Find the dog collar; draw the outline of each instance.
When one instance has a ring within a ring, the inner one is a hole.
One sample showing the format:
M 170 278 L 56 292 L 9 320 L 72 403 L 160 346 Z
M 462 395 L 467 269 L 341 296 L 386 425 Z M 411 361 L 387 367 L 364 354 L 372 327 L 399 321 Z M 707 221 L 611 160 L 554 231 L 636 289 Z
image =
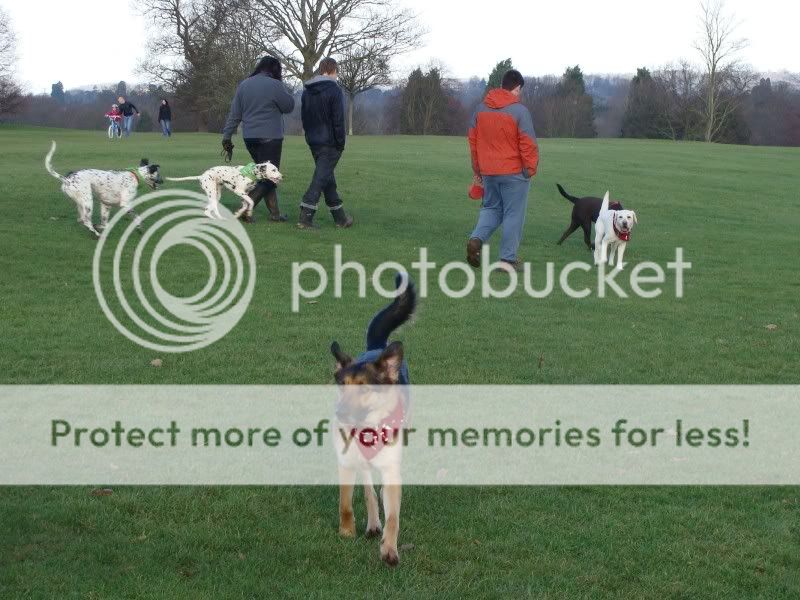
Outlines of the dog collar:
M 612 224 L 615 235 L 622 241 L 629 241 L 630 237 L 630 231 L 623 232 L 618 229 L 614 220 Z
M 241 167 L 239 171 L 240 175 L 254 182 L 258 182 L 258 178 L 255 172 L 256 163 L 250 163 L 242 167 Z
M 395 409 L 375 428 L 369 428 L 353 429 L 352 432 L 355 441 L 360 452 L 367 460 L 371 460 L 381 452 L 385 446 L 397 443 L 405 420 L 404 407 L 402 399 L 398 399 Z
M 136 179 L 138 188 L 141 189 L 145 189 L 150 186 L 148 186 L 146 181 L 142 177 L 138 171 L 138 169 L 127 169 Z

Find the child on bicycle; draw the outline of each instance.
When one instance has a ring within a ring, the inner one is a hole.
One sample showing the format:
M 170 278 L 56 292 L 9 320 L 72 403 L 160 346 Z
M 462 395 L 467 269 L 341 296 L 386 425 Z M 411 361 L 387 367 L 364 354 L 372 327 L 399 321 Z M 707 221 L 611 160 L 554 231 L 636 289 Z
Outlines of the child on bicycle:
M 118 104 L 113 104 L 110 110 L 105 115 L 111 122 L 115 129 L 115 133 L 120 131 L 120 124 L 122 120 L 123 116 Z

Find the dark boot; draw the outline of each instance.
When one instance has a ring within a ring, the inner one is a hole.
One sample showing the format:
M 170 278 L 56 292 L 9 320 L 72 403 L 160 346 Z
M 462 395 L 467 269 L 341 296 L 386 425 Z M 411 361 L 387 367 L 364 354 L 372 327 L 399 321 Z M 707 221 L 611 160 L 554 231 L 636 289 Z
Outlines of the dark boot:
M 242 219 L 249 223 L 254 223 L 253 212 L 261 200 L 264 196 L 263 188 L 256 186 L 248 195 L 253 202 L 253 208 L 247 216 L 247 219 Z
M 352 217 L 346 214 L 342 207 L 336 209 L 330 210 L 337 227 L 346 229 L 352 227 L 354 221 Z
M 281 215 L 278 205 L 277 191 L 273 190 L 265 196 L 265 202 L 270 214 L 269 220 L 273 222 L 284 222 L 288 221 L 287 215 Z
M 316 211 L 305 207 L 301 207 L 300 212 L 299 220 L 297 224 L 297 228 L 306 230 L 311 229 L 318 229 L 319 225 L 315 224 L 313 221 Z
M 481 254 L 483 243 L 479 238 L 469 238 L 467 245 L 467 262 L 473 267 L 478 269 L 481 265 Z

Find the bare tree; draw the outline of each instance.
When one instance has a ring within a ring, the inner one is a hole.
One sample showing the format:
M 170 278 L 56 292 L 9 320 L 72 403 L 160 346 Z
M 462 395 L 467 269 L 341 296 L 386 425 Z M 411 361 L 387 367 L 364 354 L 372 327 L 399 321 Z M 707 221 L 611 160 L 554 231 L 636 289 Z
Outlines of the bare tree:
M 22 91 L 14 79 L 17 56 L 16 51 L 16 36 L 8 14 L 0 8 L 0 114 L 7 114 L 17 111 L 23 100 Z
M 326 56 L 351 54 L 368 42 L 380 57 L 390 57 L 410 50 L 418 46 L 422 33 L 417 24 L 416 16 L 407 10 L 396 7 L 394 0 L 249 0 L 253 14 L 254 30 L 260 31 L 262 50 L 281 60 L 289 73 L 302 81 L 310 79 L 318 62 Z
M 0 77 L 9 77 L 13 72 L 16 61 L 16 36 L 9 16 L 0 6 Z
M 724 0 L 703 0 L 700 5 L 701 9 L 701 35 L 694 46 L 702 57 L 705 69 L 706 81 L 704 115 L 705 128 L 704 137 L 707 142 L 715 141 L 719 133 L 725 125 L 727 118 L 735 108 L 723 99 L 725 86 L 734 73 L 740 70 L 740 64 L 736 55 L 748 44 L 745 39 L 736 37 L 736 24 L 731 16 L 724 14 Z
M 348 96 L 348 125 L 349 135 L 353 135 L 353 118 L 355 98 L 359 94 L 370 90 L 381 85 L 389 85 L 391 81 L 390 60 L 389 52 L 379 44 L 370 40 L 364 44 L 352 47 L 342 53 L 338 72 L 340 85 Z
M 655 124 L 656 130 L 662 137 L 673 140 L 696 140 L 704 138 L 703 109 L 705 100 L 701 87 L 702 75 L 686 61 L 682 61 L 675 65 L 669 65 L 654 73 L 653 79 L 659 116 Z
M 153 19 L 155 31 L 148 42 L 148 57 L 139 67 L 155 81 L 173 92 L 199 118 L 199 129 L 207 130 L 223 118 L 235 86 L 253 66 L 259 51 L 259 42 L 248 33 L 251 29 L 245 0 L 142 0 L 140 4 L 145 14 Z

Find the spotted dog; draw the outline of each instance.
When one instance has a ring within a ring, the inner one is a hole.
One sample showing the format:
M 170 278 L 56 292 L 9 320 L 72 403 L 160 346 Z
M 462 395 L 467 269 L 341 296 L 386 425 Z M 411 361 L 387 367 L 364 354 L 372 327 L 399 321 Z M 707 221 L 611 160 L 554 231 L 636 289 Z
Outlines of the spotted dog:
M 45 160 L 45 168 L 50 175 L 62 182 L 62 190 L 76 205 L 78 212 L 78 221 L 97 237 L 107 225 L 111 208 L 117 206 L 128 213 L 134 220 L 138 227 L 142 227 L 139 218 L 129 206 L 136 197 L 140 187 L 155 189 L 163 182 L 160 175 L 159 165 L 150 165 L 148 159 L 142 159 L 138 168 L 121 171 L 110 171 L 94 169 L 84 169 L 72 172 L 62 176 L 53 169 L 52 162 L 57 146 L 54 140 Z M 100 202 L 101 220 L 96 228 L 92 222 L 93 200 L 95 193 Z
M 260 180 L 268 179 L 277 185 L 282 181 L 283 177 L 279 170 L 270 162 L 257 164 L 251 163 L 245 166 L 222 166 L 212 167 L 199 176 L 179 178 L 167 178 L 168 181 L 176 182 L 189 181 L 200 181 L 201 186 L 207 197 L 208 201 L 205 213 L 209 218 L 222 218 L 218 209 L 223 187 L 229 190 L 241 198 L 242 206 L 234 215 L 237 219 L 244 214 L 251 217 L 254 203 L 249 194 Z
M 356 532 L 352 501 L 356 476 L 360 473 L 363 479 L 367 512 L 366 537 L 382 537 L 380 556 L 387 565 L 394 566 L 399 562 L 398 543 L 401 493 L 400 467 L 403 439 L 407 427 L 409 374 L 402 343 L 388 341 L 391 334 L 412 317 L 416 304 L 416 292 L 406 273 L 398 275 L 396 282 L 399 294 L 391 304 L 376 314 L 367 330 L 366 351 L 355 359 L 344 353 L 338 343 L 334 342 L 331 351 L 336 361 L 335 379 L 339 387 L 339 398 L 336 405 L 336 420 L 338 433 L 334 434 L 338 462 L 340 487 L 339 504 L 339 533 L 344 537 L 354 537 Z M 378 500 L 373 486 L 371 471 L 378 470 L 382 476 L 385 528 L 381 528 Z
M 617 254 L 616 263 L 616 269 L 624 269 L 624 253 L 632 231 L 638 220 L 636 212 L 628 210 L 609 210 L 610 195 L 607 191 L 603 200 L 595 227 L 595 245 L 594 256 L 596 265 L 608 263 L 610 265 L 614 263 L 615 254 Z

